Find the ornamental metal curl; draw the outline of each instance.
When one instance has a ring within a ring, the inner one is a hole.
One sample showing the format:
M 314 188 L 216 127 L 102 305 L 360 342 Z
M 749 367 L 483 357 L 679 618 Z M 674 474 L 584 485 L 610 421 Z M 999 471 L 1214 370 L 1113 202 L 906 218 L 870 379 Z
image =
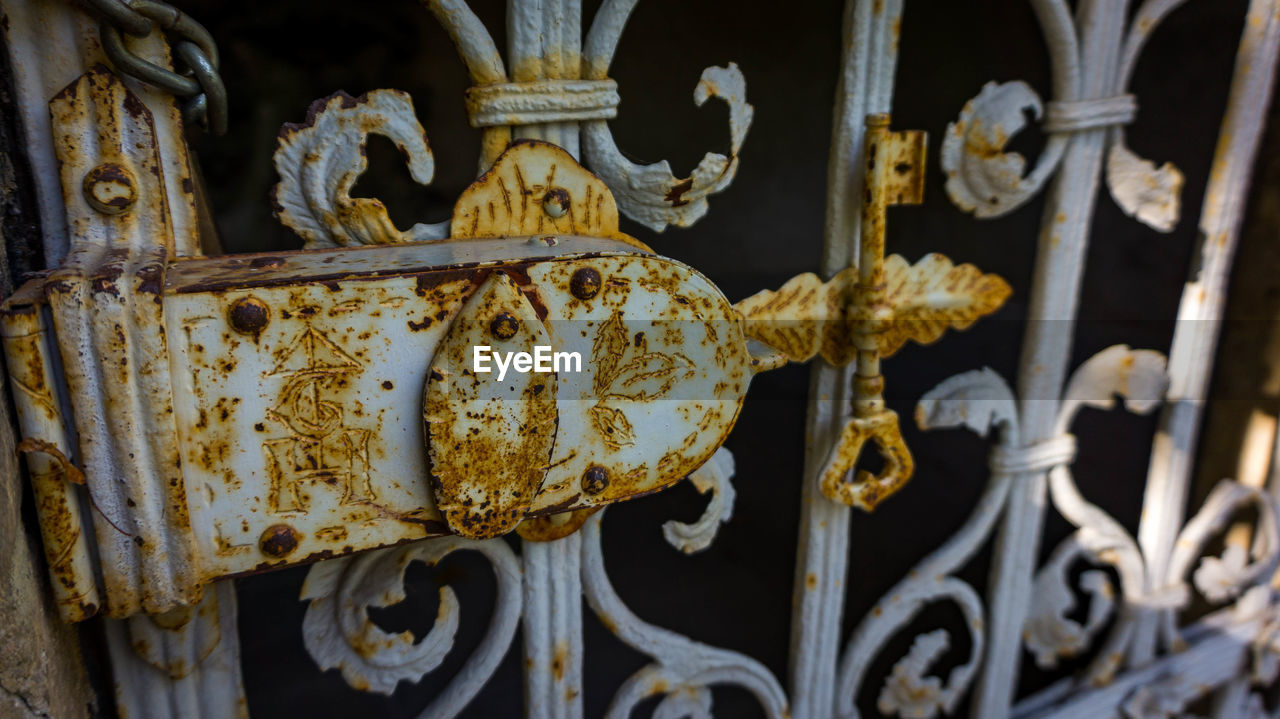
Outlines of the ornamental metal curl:
M 884 713 L 928 719 L 941 711 L 952 713 L 981 664 L 984 652 L 986 619 L 982 600 L 974 588 L 954 576 L 987 540 L 1000 514 L 1016 473 L 997 470 L 967 521 L 948 542 L 917 564 L 907 576 L 887 592 L 858 625 L 840 661 L 838 680 L 841 691 L 837 701 L 837 715 L 853 719 L 860 716 L 856 702 L 869 667 L 886 642 L 910 623 L 929 602 L 953 601 L 965 616 L 971 649 L 968 659 L 949 673 L 944 686 L 941 678 L 924 676 L 937 654 L 928 647 L 944 647 L 948 641 L 946 628 L 918 636 L 910 654 L 899 661 L 882 689 L 878 706 Z M 988 369 L 953 376 L 925 395 L 917 405 L 916 422 L 923 430 L 964 426 L 983 437 L 999 429 L 999 447 L 1007 449 L 1018 446 L 1017 408 L 1013 393 L 998 375 Z
M 1120 49 L 1123 60 L 1103 74 L 1086 73 L 1080 54 L 1104 51 L 1100 46 L 1081 44 L 1065 0 L 1032 0 L 1052 54 L 1054 100 L 1045 105 L 1034 90 L 1024 82 L 989 83 L 963 109 L 957 121 L 949 125 L 941 153 L 947 191 L 955 205 L 981 218 L 1001 216 L 1016 209 L 1038 193 L 1063 160 L 1068 138 L 1075 132 L 1100 131 L 1107 139 L 1106 179 L 1113 198 L 1125 213 L 1162 232 L 1172 231 L 1179 217 L 1183 175 L 1169 162 L 1158 168 L 1126 147 L 1123 126 L 1133 121 L 1138 102 L 1125 92 L 1142 46 L 1161 20 L 1186 0 L 1146 0 L 1128 26 L 1128 35 Z M 1042 121 L 1050 138 L 1033 169 L 1027 173 L 1023 156 L 1005 151 L 1008 141 L 1026 126 L 1025 112 Z
M 395 228 L 382 201 L 370 198 L 352 198 L 350 193 L 359 177 L 367 168 L 366 144 L 369 134 L 379 134 L 391 140 L 406 158 L 412 178 L 423 186 L 430 183 L 434 174 L 434 160 L 423 129 L 418 121 L 407 93 L 383 89 L 355 98 L 342 91 L 313 103 L 304 122 L 285 124 L 272 160 L 282 180 L 272 189 L 272 201 L 277 219 L 303 237 L 307 249 L 441 239 L 448 234 L 449 223 L 417 224 L 404 233 Z
M 354 557 L 338 558 L 313 565 L 308 574 L 299 598 L 309 602 L 302 628 L 306 650 L 321 669 L 340 668 L 344 680 L 353 688 L 390 695 L 401 681 L 416 682 L 439 666 L 452 649 L 462 610 L 452 588 L 440 586 L 436 624 L 419 641 L 408 631 L 393 634 L 378 627 L 368 615 L 369 608 L 391 606 L 407 600 L 403 585 L 405 569 L 416 560 L 432 566 L 454 551 L 477 551 L 490 561 L 497 581 L 494 612 L 487 633 L 453 680 L 420 714 L 423 719 L 455 716 L 482 689 L 509 648 L 521 613 L 520 568 L 516 554 L 501 540 L 480 541 L 451 537 L 435 541 L 384 549 Z
M 589 519 L 582 529 L 582 586 L 588 604 L 620 640 L 654 660 L 626 680 L 614 696 L 606 713 L 607 719 L 626 719 L 641 702 L 654 695 L 664 696 L 654 711 L 654 717 L 711 717 L 711 686 L 724 684 L 737 686 L 750 692 L 757 699 L 768 718 L 779 719 L 790 716 L 785 692 L 770 671 L 760 663 L 740 653 L 712 647 L 643 621 L 631 611 L 613 589 L 605 569 L 601 537 L 602 511 Z

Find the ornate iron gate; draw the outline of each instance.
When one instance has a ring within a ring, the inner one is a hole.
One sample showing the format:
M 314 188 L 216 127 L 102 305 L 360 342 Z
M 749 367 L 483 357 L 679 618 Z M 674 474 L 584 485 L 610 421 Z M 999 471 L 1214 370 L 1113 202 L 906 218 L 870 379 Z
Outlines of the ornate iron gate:
M 1116 343 L 1081 359 L 1072 350 L 1099 197 L 1161 233 L 1179 226 L 1184 174 L 1141 157 L 1125 141 L 1141 100 L 1130 91 L 1145 44 L 1184 0 L 1029 0 L 1052 62 L 1050 100 L 1019 79 L 985 85 L 944 131 L 931 166 L 923 133 L 889 129 L 904 16 L 903 0 L 847 0 L 831 142 L 820 275 L 804 274 L 731 305 L 711 281 L 621 231 L 619 214 L 654 232 L 696 224 L 734 179 L 753 119 L 745 75 L 733 62 L 703 70 L 693 101 L 722 100 L 728 109 L 728 153 L 707 153 L 688 177 L 626 159 L 609 126 L 630 91 L 609 77 L 614 55 L 638 0 L 606 0 L 588 17 L 580 0 L 510 0 L 505 13 L 507 52 L 465 0 L 422 0 L 456 46 L 470 80 L 464 107 L 481 136 L 479 178 L 456 199 L 450 220 L 398 229 L 380 200 L 355 195 L 372 133 L 393 141 L 417 184 L 430 183 L 436 161 L 408 94 L 393 89 L 323 98 L 280 132 L 273 211 L 309 251 L 220 256 L 184 124 L 221 130 L 228 118 L 215 39 L 190 17 L 154 0 L 3 0 L 5 30 L 48 268 L 6 300 L 2 320 L 7 365 L 58 610 L 68 622 L 100 614 L 121 716 L 248 716 L 235 581 L 264 570 L 307 563 L 301 633 L 309 658 L 359 692 L 385 694 L 451 667 L 419 715 L 453 717 L 490 691 L 520 632 L 524 714 L 535 717 L 584 716 L 589 665 L 584 638 L 594 621 L 645 659 L 611 694 L 606 715 L 711 716 L 713 687 L 743 689 L 766 717 L 940 716 L 1275 716 L 1264 695 L 1280 672 L 1280 609 L 1271 584 L 1280 560 L 1280 522 L 1272 485 L 1226 479 L 1195 499 L 1192 468 L 1249 181 L 1268 111 L 1280 38 L 1280 3 L 1250 0 L 1199 217 L 1199 241 L 1165 353 Z M 602 535 L 606 505 L 658 491 L 685 477 L 708 500 L 700 518 L 663 524 L 665 541 L 685 555 L 708 549 L 756 478 L 723 447 L 753 375 L 813 359 L 803 468 L 780 480 L 801 485 L 789 670 L 644 620 L 611 584 Z M 986 487 L 956 531 L 873 601 L 859 594 L 854 524 L 907 483 L 936 482 L 947 467 L 921 448 L 942 428 L 966 428 L 991 442 Z M 888 206 L 915 203 L 940 167 L 950 203 L 982 220 L 1044 203 L 1032 278 L 1021 286 L 975 269 L 961 244 L 911 263 L 898 254 Z M 926 345 L 997 310 L 1011 293 L 1027 306 L 1017 376 L 968 366 L 907 402 L 888 392 L 907 379 L 886 359 L 910 340 Z M 1121 407 L 1156 419 L 1139 519 L 1123 516 L 1073 478 L 1080 410 Z M 437 565 L 454 553 L 475 553 L 492 572 L 492 617 L 463 660 L 455 661 L 464 601 L 442 584 L 434 623 L 423 633 L 389 631 L 374 615 L 403 601 L 411 564 Z M 475 345 L 511 341 L 582 350 L 590 367 L 579 384 L 566 372 L 496 386 L 463 369 Z M 1010 146 L 1032 121 L 1046 137 L 1032 167 Z M 919 631 L 921 616 L 944 604 L 955 613 L 933 631 Z M 1072 526 L 1056 546 L 1043 541 L 1052 513 Z M 1036 670 L 1048 677 L 1028 690 L 1018 680 Z M 865 472 L 874 449 L 884 468 Z

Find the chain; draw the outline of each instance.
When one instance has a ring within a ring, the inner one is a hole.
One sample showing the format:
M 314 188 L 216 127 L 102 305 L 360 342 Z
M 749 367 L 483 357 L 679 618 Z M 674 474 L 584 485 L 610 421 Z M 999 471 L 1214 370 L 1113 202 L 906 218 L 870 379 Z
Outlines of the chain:
M 184 99 L 182 112 L 185 122 L 201 124 L 214 135 L 224 134 L 227 124 L 227 94 L 218 70 L 219 62 L 218 50 L 212 36 L 202 25 L 186 14 L 161 0 L 84 0 L 101 16 L 100 35 L 105 53 L 119 71 Z M 126 48 L 121 32 L 140 37 L 149 34 L 156 25 L 165 32 L 177 57 L 187 68 L 186 73 L 179 73 L 139 57 Z

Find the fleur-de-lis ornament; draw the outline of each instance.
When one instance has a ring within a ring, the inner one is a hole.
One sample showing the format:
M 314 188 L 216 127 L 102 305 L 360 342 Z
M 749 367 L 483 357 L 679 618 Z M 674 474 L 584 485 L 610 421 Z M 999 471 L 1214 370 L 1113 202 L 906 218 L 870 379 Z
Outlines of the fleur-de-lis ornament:
M 776 348 L 793 361 L 806 361 L 819 354 L 835 366 L 854 362 L 852 413 L 822 467 L 821 487 L 828 499 L 869 511 L 911 479 L 915 464 L 901 434 L 897 414 L 885 406 L 880 362 L 911 340 L 924 344 L 938 340 L 947 329 L 965 329 L 977 319 L 998 309 L 1012 292 L 1006 281 L 967 264 L 956 266 L 943 255 L 932 253 L 913 266 L 898 254 L 885 257 L 886 209 L 892 205 L 919 204 L 923 199 L 927 134 L 922 131 L 890 132 L 886 113 L 867 116 L 864 192 L 858 262 L 824 283 L 812 272 L 795 277 L 777 291 L 763 291 L 737 304 L 737 309 L 746 319 L 747 335 Z M 885 463 L 879 474 L 859 470 L 851 482 L 848 478 L 868 441 L 872 442 Z

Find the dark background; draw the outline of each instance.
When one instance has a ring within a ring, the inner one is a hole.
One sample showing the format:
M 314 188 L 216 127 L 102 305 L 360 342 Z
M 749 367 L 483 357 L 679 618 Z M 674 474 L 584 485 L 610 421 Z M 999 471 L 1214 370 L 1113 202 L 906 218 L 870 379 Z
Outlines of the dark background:
M 841 37 L 842 3 L 643 0 L 623 34 L 612 69 L 623 99 L 618 119 L 611 123 L 619 148 L 641 162 L 669 159 L 678 176 L 689 172 L 707 150 L 728 151 L 726 112 L 718 102 L 695 109 L 691 95 L 703 67 L 738 62 L 756 113 L 733 186 L 711 200 L 711 212 L 693 228 L 655 234 L 623 218 L 623 230 L 708 275 L 733 301 L 818 267 L 822 241 L 827 153 Z M 272 218 L 266 194 L 276 178 L 270 161 L 281 123 L 302 120 L 311 101 L 342 89 L 355 95 L 386 86 L 410 92 L 435 154 L 436 180 L 427 188 L 414 184 L 389 141 L 371 140 L 371 166 L 356 193 L 383 199 L 398 227 L 446 218 L 454 199 L 473 178 L 480 134 L 468 126 L 461 97 L 469 81 L 452 45 L 428 11 L 411 0 L 197 1 L 181 3 L 219 39 L 231 102 L 231 130 L 224 138 L 198 137 L 195 143 L 226 252 L 296 249 L 301 242 Z M 615 588 L 639 617 L 709 644 L 740 651 L 763 662 L 786 685 L 809 367 L 793 366 L 758 377 L 728 445 L 737 461 L 735 514 L 709 550 L 687 558 L 663 542 L 662 521 L 696 519 L 706 502 L 689 485 L 609 509 L 604 524 L 605 554 Z M 987 81 L 1024 80 L 1048 100 L 1050 60 L 1031 10 L 1022 0 L 911 1 L 904 16 L 893 125 L 930 131 L 930 174 L 925 206 L 891 212 L 888 248 L 913 260 L 934 250 L 1009 279 L 1015 295 L 998 314 L 929 348 L 909 346 L 885 364 L 890 406 L 907 419 L 920 395 L 954 373 L 989 366 L 1014 383 L 1043 196 L 1003 218 L 979 222 L 955 209 L 945 196 L 936 154 L 946 125 Z M 1159 164 L 1171 160 L 1187 176 L 1181 222 L 1172 234 L 1160 234 L 1123 215 L 1104 191 L 1098 200 L 1072 365 L 1117 342 L 1165 351 L 1196 240 L 1199 209 L 1247 4 L 1242 0 L 1189 3 L 1169 18 L 1143 52 L 1132 87 L 1142 108 L 1127 137 L 1133 151 Z M 463 622 L 456 649 L 440 670 L 388 697 L 354 691 L 334 671 L 319 673 L 301 643 L 303 567 L 239 581 L 242 656 L 250 709 L 254 716 L 415 716 L 451 677 L 488 625 L 494 581 L 485 561 L 461 553 L 430 572 L 418 564 L 408 572 L 409 601 L 374 617 L 386 628 L 426 632 L 436 612 L 436 582 L 449 582 L 461 596 Z M 986 443 L 961 430 L 923 435 L 908 421 L 902 427 L 919 463 L 914 481 L 873 515 L 855 512 L 843 637 L 908 568 L 959 528 L 987 478 Z M 1075 426 L 1081 445 L 1074 472 L 1083 492 L 1136 532 L 1154 418 L 1091 411 Z M 587 716 L 602 716 L 617 686 L 649 660 L 618 643 L 586 609 L 585 707 Z M 504 663 L 464 717 L 518 716 L 522 709 L 520 636 Z M 959 613 L 950 605 L 931 606 L 886 648 L 867 679 L 859 704 L 871 716 L 884 674 L 921 631 L 958 624 Z M 717 717 L 747 717 L 760 713 L 751 697 L 736 689 L 715 691 Z M 475 0 L 471 4 L 504 49 L 504 2 Z M 952 631 L 953 646 L 932 673 L 942 676 L 970 652 L 966 633 Z M 1022 695 L 1083 664 L 1083 658 L 1050 678 L 1026 657 Z M 1071 528 L 1050 511 L 1042 553 L 1046 555 Z M 961 575 L 985 590 L 989 547 Z M 1033 127 L 1014 139 L 1014 147 L 1033 158 L 1044 140 Z

